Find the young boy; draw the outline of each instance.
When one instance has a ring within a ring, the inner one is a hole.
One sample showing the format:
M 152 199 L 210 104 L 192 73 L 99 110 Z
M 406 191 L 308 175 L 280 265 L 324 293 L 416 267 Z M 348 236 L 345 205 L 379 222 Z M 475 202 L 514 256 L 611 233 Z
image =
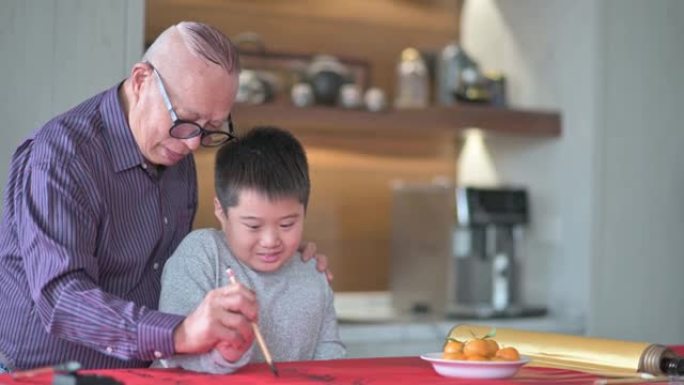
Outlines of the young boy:
M 315 261 L 303 262 L 296 253 L 302 237 L 303 225 L 310 189 L 306 155 L 300 143 L 288 132 L 272 127 L 257 127 L 242 137 L 223 146 L 216 154 L 214 212 L 221 225 L 221 230 L 209 229 L 196 230 L 186 237 L 164 267 L 159 308 L 163 311 L 185 315 L 194 310 L 208 291 L 230 284 L 225 270 L 232 268 L 239 283 L 254 291 L 259 305 L 259 327 L 274 361 L 283 361 L 342 358 L 346 350 L 339 338 L 332 291 L 324 275 L 316 271 Z M 157 362 L 155 366 L 178 367 L 201 372 L 230 373 L 250 362 L 264 362 L 261 351 L 253 346 L 241 357 L 235 357 L 229 345 L 219 345 L 208 354 L 177 356 Z

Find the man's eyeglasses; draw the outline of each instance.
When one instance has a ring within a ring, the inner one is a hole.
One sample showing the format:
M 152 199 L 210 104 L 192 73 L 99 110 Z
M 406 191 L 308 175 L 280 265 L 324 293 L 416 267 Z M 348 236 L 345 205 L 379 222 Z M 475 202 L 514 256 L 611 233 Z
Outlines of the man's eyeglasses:
M 172 125 L 169 131 L 171 137 L 179 139 L 190 139 L 201 135 L 201 145 L 205 147 L 213 147 L 218 146 L 235 138 L 232 120 L 230 114 L 219 130 L 209 130 L 202 127 L 195 122 L 187 120 L 179 119 L 173 107 L 168 94 L 166 90 L 161 76 L 154 66 L 148 62 L 158 80 L 159 89 L 165 105 L 170 114 Z

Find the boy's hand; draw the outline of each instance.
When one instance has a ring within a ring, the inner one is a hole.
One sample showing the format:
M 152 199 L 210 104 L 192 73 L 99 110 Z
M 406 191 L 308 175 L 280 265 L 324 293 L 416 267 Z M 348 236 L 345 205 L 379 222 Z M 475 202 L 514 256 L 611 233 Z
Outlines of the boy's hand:
M 217 288 L 207 293 L 203 300 L 194 311 L 187 316 L 174 332 L 174 345 L 176 353 L 205 353 L 222 342 L 239 352 L 238 358 L 250 347 L 254 338 L 251 322 L 256 321 L 258 316 L 258 312 L 255 294 L 241 285 L 237 284 Z
M 233 363 L 237 361 L 242 357 L 245 352 L 244 350 L 233 347 L 231 344 L 224 342 L 220 342 L 215 348 L 221 355 L 226 361 Z
M 302 260 L 305 262 L 312 258 L 316 258 L 316 267 L 318 271 L 326 274 L 326 277 L 329 283 L 333 282 L 334 277 L 332 272 L 328 268 L 328 260 L 326 255 L 322 254 L 317 254 L 317 249 L 315 243 L 311 242 L 302 242 L 298 249 L 302 255 Z

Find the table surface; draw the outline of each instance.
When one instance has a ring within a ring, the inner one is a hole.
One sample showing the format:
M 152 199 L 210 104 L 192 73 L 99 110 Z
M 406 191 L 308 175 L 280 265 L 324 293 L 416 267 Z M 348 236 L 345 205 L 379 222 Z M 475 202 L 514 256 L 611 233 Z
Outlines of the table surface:
M 390 357 L 382 358 L 348 359 L 323 361 L 282 362 L 277 364 L 281 377 L 275 378 L 265 364 L 254 364 L 246 366 L 236 373 L 228 375 L 210 375 L 174 369 L 127 369 L 88 371 L 84 373 L 110 376 L 128 385 L 154 384 L 193 385 L 224 385 L 228 383 L 232 385 L 263 384 L 332 384 L 367 385 L 400 384 L 471 384 L 475 382 L 480 385 L 505 384 L 544 384 L 548 383 L 574 385 L 593 384 L 599 377 L 584 373 L 566 370 L 529 367 L 523 367 L 514 377 L 503 380 L 472 380 L 448 378 L 440 376 L 434 371 L 429 363 L 417 357 Z M 31 378 L 14 379 L 9 375 L 0 375 L 0 385 L 51 384 L 52 380 L 50 374 Z M 678 347 L 677 352 L 684 353 L 684 347 Z
M 224 385 L 228 383 L 232 385 L 263 384 L 347 384 L 354 385 L 377 384 L 447 384 L 472 383 L 472 380 L 462 380 L 443 377 L 434 372 L 430 364 L 417 357 L 396 357 L 390 358 L 350 359 L 325 361 L 283 362 L 277 364 L 280 377 L 274 377 L 265 364 L 250 365 L 235 373 L 228 375 L 211 375 L 173 369 L 138 369 L 100 370 L 91 373 L 113 377 L 127 385 L 151 384 L 198 385 Z M 524 382 L 529 383 L 531 378 L 534 382 L 542 383 L 557 379 L 573 379 L 572 384 L 582 384 L 577 379 L 587 379 L 586 384 L 592 384 L 596 377 L 568 371 L 531 368 L 522 368 L 515 378 L 504 380 L 477 380 L 478 384 L 507 384 Z M 8 375 L 0 376 L 0 385 L 39 384 L 51 384 L 50 375 L 19 380 Z

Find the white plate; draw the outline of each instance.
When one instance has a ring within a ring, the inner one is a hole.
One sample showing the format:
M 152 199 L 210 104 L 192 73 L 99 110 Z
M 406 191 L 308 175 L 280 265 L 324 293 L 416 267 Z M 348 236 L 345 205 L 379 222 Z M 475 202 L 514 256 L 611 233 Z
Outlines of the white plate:
M 443 359 L 441 351 L 436 353 L 428 353 L 421 356 L 422 359 L 430 362 L 437 373 L 446 377 L 466 378 L 475 379 L 490 379 L 507 378 L 512 376 L 524 365 L 530 361 L 528 357 L 522 356 L 519 361 L 474 361 L 452 360 Z

